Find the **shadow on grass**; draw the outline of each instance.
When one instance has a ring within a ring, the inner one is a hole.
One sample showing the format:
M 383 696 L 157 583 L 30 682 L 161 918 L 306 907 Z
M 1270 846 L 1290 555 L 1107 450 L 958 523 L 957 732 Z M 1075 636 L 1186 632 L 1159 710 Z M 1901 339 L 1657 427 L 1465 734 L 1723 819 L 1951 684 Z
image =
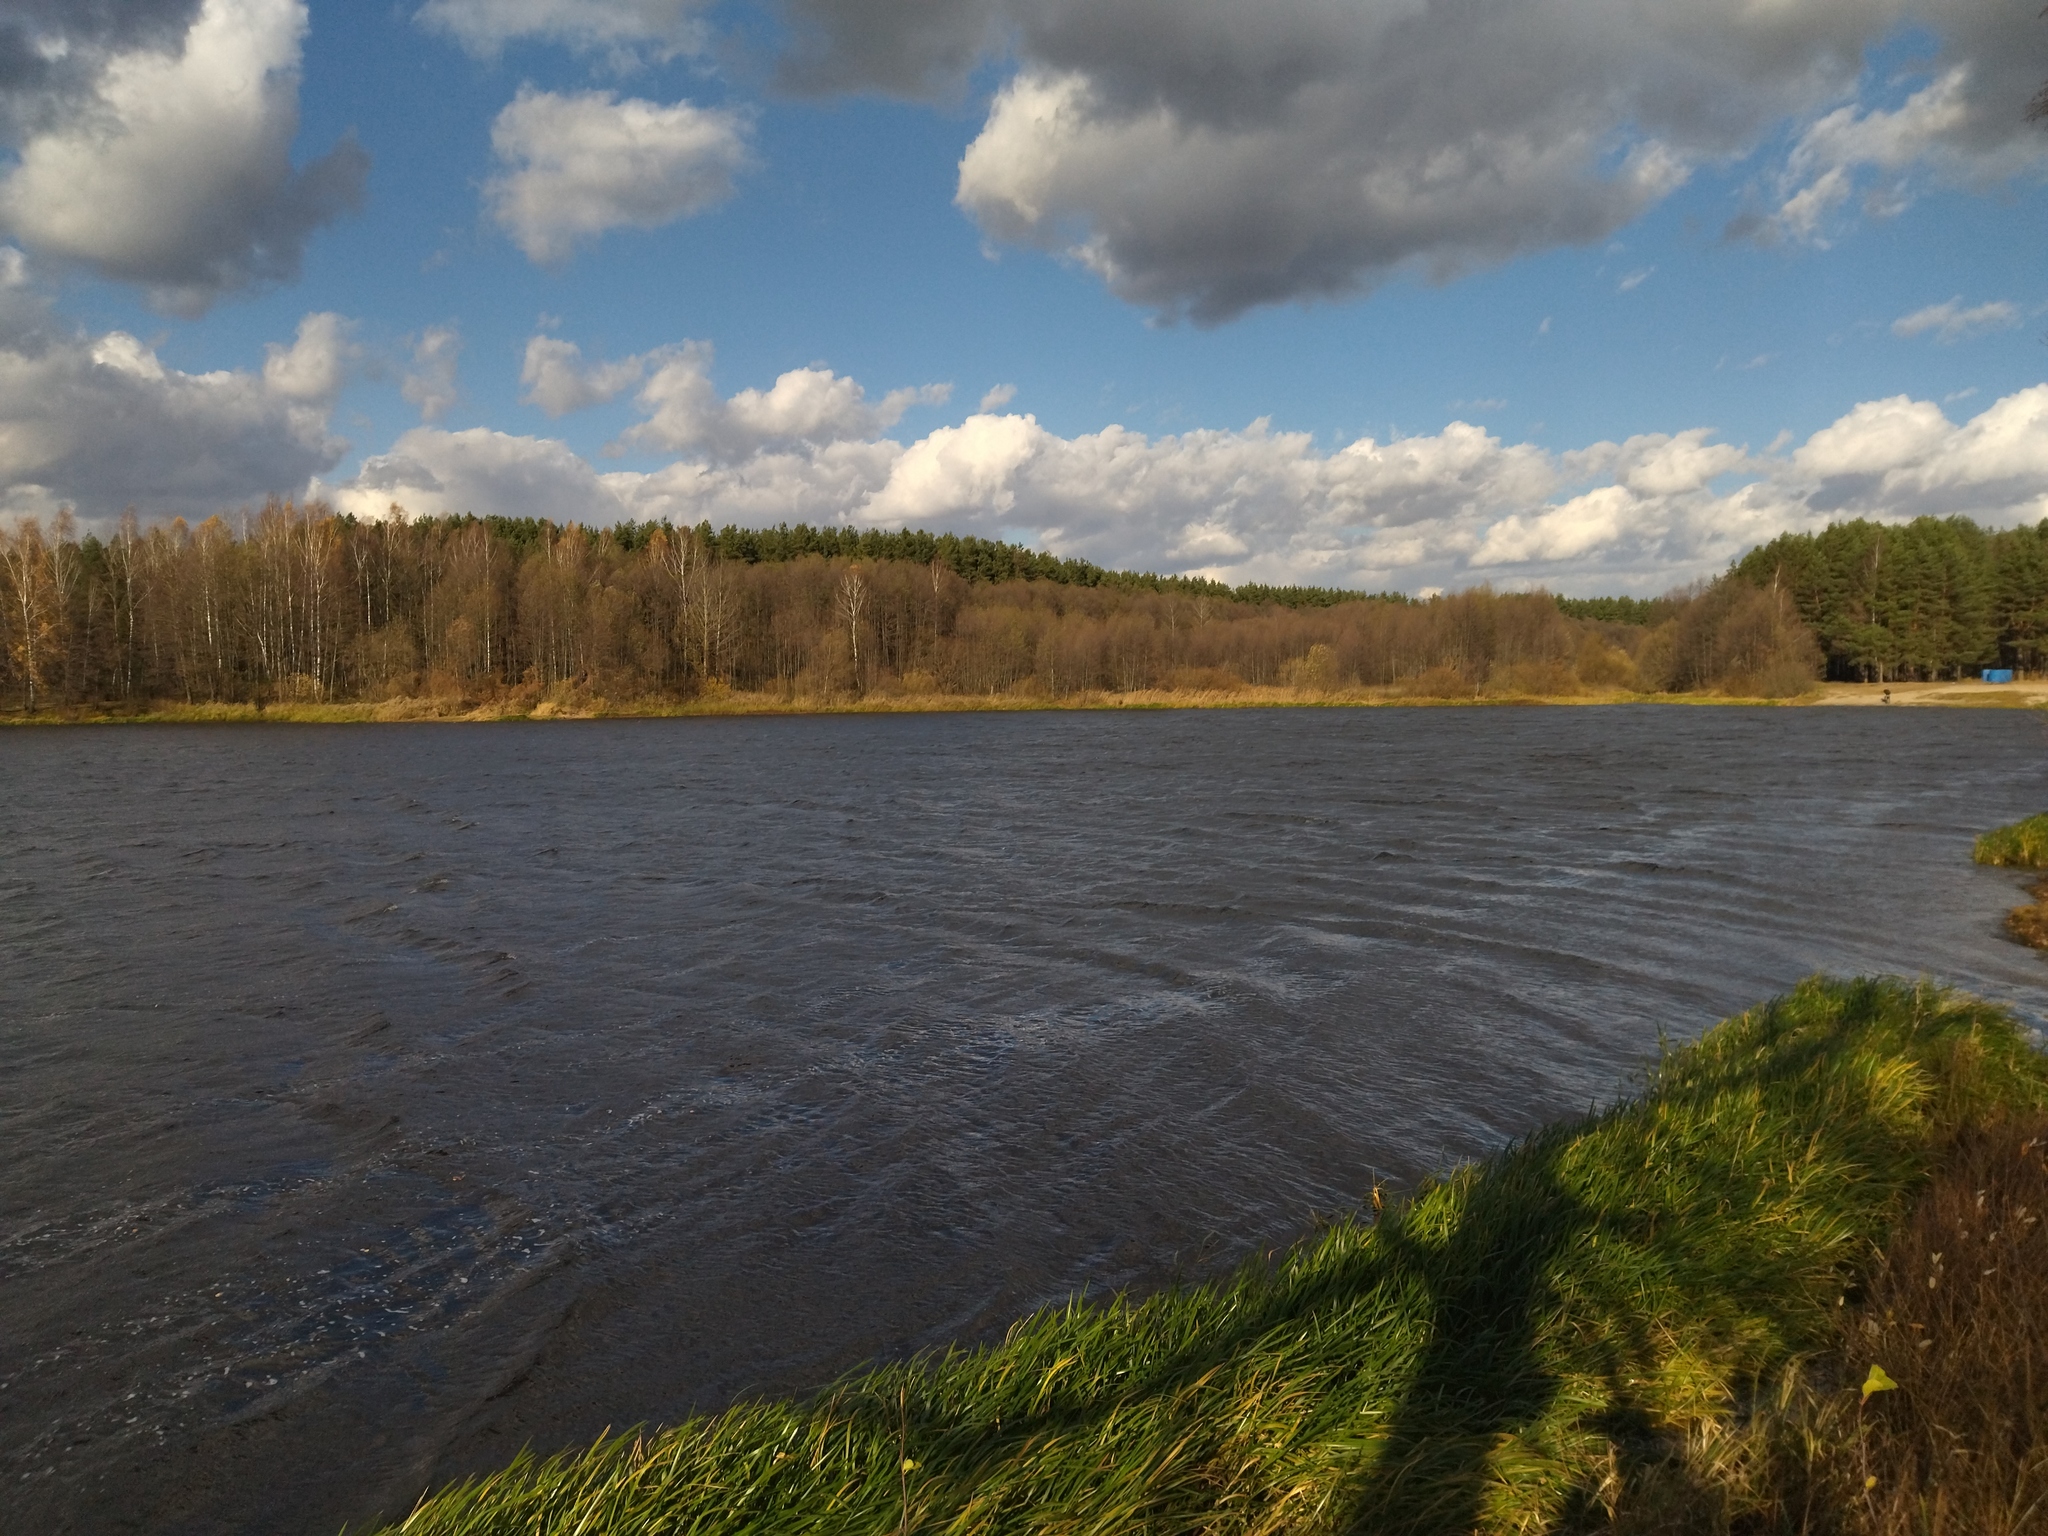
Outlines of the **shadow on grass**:
M 1419 1276 L 1431 1294 L 1431 1338 L 1394 1412 L 1382 1452 L 1352 1495 L 1342 1523 L 1353 1531 L 1380 1533 L 1465 1532 L 1480 1527 L 1495 1484 L 1514 1469 L 1500 1465 L 1497 1453 L 1509 1439 L 1535 1427 L 1554 1410 L 1559 1384 L 1540 1351 L 1539 1322 L 1557 1308 L 1552 1274 L 1565 1253 L 1598 1219 L 1558 1179 L 1553 1146 L 1524 1149 L 1508 1176 L 1476 1178 L 1455 1228 L 1440 1246 L 1427 1246 L 1408 1234 L 1393 1234 L 1389 1261 Z
M 1638 1100 L 1547 1131 L 1421 1192 L 1374 1230 L 1343 1223 L 1268 1267 L 1138 1305 L 1075 1306 L 1024 1321 L 1002 1345 L 861 1373 L 812 1403 L 758 1403 L 647 1438 L 628 1438 L 442 1493 L 406 1524 L 409 1532 L 852 1532 L 1342 1531 L 1400 1536 L 1604 1529 L 1631 1486 L 1691 1490 L 1685 1435 L 1836 1335 L 1841 1285 L 1899 1217 L 1956 1132 L 1997 1105 L 2048 1101 L 2043 1065 L 2005 1013 L 1910 983 L 1814 981 L 1672 1055 Z

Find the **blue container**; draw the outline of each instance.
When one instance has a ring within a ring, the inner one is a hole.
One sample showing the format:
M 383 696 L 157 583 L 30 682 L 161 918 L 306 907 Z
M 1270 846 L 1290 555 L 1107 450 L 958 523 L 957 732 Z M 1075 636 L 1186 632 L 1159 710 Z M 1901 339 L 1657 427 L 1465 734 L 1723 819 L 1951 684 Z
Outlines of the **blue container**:
M 1983 670 L 1981 676 L 1983 682 L 1994 684 L 2008 684 L 2014 682 L 2014 670 L 2007 668 L 1988 668 Z

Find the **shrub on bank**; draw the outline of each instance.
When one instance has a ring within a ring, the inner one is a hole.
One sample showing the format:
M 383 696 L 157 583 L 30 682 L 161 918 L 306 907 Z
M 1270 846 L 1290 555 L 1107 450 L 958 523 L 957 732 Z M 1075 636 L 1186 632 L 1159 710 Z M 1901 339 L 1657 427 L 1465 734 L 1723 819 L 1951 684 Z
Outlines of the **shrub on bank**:
M 1975 840 L 1973 855 L 1974 862 L 1985 865 L 2030 868 L 2048 867 L 2048 812 L 1984 833 Z
M 1768 1435 L 1756 1453 L 1712 1458 L 1701 1447 L 1748 1445 L 1746 1425 L 1795 1422 L 1758 1406 L 1830 1403 L 1851 1389 L 1802 1386 L 1801 1363 L 1826 1358 L 1857 1378 L 1897 1344 L 1844 1331 L 1857 1285 L 1943 1161 L 1974 1129 L 2048 1106 L 2048 1069 L 2006 1011 L 1924 985 L 1814 979 L 1667 1055 L 1637 1099 L 1539 1133 L 1481 1165 L 1427 1184 L 1376 1223 L 1353 1219 L 1226 1280 L 1145 1300 L 1074 1304 L 1021 1321 L 1001 1344 L 862 1372 L 809 1403 L 764 1403 L 547 1459 L 523 1455 L 504 1471 L 433 1495 L 400 1527 L 409 1536 L 505 1533 L 1341 1531 L 1462 1533 L 1617 1528 L 1683 1485 L 1719 1528 L 1788 1529 L 1787 1468 Z M 1808 1485 L 1832 1489 L 1830 1462 L 1808 1456 Z

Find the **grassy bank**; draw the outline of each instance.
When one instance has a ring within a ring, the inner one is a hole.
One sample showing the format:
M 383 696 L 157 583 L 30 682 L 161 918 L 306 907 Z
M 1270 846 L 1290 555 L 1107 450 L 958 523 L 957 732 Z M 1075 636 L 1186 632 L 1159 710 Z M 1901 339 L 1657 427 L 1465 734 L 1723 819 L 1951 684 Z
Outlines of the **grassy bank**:
M 2048 814 L 2038 814 L 2020 822 L 1997 828 L 1976 838 L 1973 853 L 1974 862 L 1985 865 L 2033 869 L 2048 868 Z M 2006 920 L 2007 930 L 2013 938 L 2034 948 L 2048 949 L 2048 876 L 2028 887 L 2032 902 L 2011 909 Z
M 168 700 L 133 706 L 75 706 L 29 714 L 0 714 L 0 725 L 196 723 L 339 723 L 696 717 L 707 716 L 988 712 L 1439 706 L 1673 704 L 1694 705 L 1877 706 L 1885 690 L 1876 685 L 1826 684 L 1791 698 L 1762 698 L 1716 692 L 1652 693 L 1589 689 L 1552 693 L 1495 688 L 1424 691 L 1407 688 L 1317 690 L 1283 686 L 1212 689 L 1182 688 L 1052 695 L 1027 690 L 985 694 L 882 690 L 863 695 L 819 695 L 709 688 L 689 699 L 616 700 L 570 688 L 508 690 L 494 697 L 404 696 L 375 701 L 187 704 Z M 1910 707 L 2027 709 L 2048 706 L 2048 684 L 2001 687 L 1967 684 L 1893 685 L 1891 704 Z
M 1994 866 L 2029 868 L 2048 867 L 2048 812 L 1981 834 L 1974 842 L 1973 862 Z
M 1868 1313 L 1889 1272 L 1882 1250 L 1967 1163 L 2048 1104 L 2048 1068 L 2006 1013 L 1923 985 L 1813 980 L 1667 1056 L 1635 1100 L 1540 1133 L 1483 1164 L 1424 1187 L 1377 1222 L 1350 1219 L 1228 1280 L 1135 1302 L 1080 1303 L 1023 1320 L 1001 1344 L 856 1375 L 811 1402 L 768 1402 L 543 1461 L 525 1455 L 503 1472 L 428 1498 L 400 1529 L 426 1533 L 818 1532 L 1522 1532 L 1600 1529 L 1882 1530 L 1887 1508 L 1926 1513 L 1949 1468 L 1910 1454 L 1924 1337 Z M 1906 1385 L 1866 1409 L 1856 1390 L 1873 1364 Z M 1884 1414 L 1907 1426 L 1872 1460 Z M 2023 1215 L 2004 1229 L 2032 1243 Z
M 880 692 L 863 695 L 809 695 L 715 689 L 686 700 L 614 700 L 563 690 L 536 697 L 511 694 L 495 699 L 404 697 L 375 702 L 183 703 L 158 702 L 132 709 L 93 706 L 0 716 L 0 724 L 337 723 L 671 718 L 780 715 L 1220 709 L 1292 707 L 1335 708 L 1392 706 L 1569 705 L 1636 703 L 1699 704 L 1782 704 L 1800 701 L 1705 694 L 1650 694 L 1607 692 L 1544 694 L 1497 690 L 1447 695 L 1386 689 L 1319 692 L 1285 687 L 1245 687 L 1226 690 L 1164 689 L 1048 695 L 1026 691 L 995 694 Z

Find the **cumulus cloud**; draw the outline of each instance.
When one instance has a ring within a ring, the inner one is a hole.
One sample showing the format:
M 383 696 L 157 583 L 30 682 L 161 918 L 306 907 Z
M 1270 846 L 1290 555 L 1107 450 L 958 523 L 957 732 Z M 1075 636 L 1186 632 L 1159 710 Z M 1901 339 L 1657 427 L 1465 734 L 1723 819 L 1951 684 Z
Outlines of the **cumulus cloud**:
M 522 400 L 538 406 L 550 416 L 558 417 L 606 402 L 641 382 L 646 370 L 645 357 L 631 357 L 611 363 L 586 364 L 576 343 L 538 334 L 528 340 L 521 373 Z
M 1940 342 L 1951 343 L 1979 334 L 2016 327 L 2022 319 L 2018 307 L 2008 301 L 1993 301 L 1967 308 L 1962 306 L 1961 296 L 1915 311 L 1894 321 L 1890 329 L 1899 337 L 1910 338 L 1930 333 Z
M 719 396 L 710 374 L 715 352 L 708 342 L 693 341 L 570 375 L 581 363 L 572 346 L 566 354 L 547 338 L 534 338 L 543 346 L 537 368 L 533 342 L 528 351 L 536 403 L 544 373 L 561 400 L 577 399 L 584 389 L 596 397 L 594 380 L 624 388 L 624 381 L 646 375 L 637 398 L 646 418 L 623 435 L 621 444 L 652 451 L 695 452 L 726 460 L 772 448 L 820 445 L 873 436 L 893 426 L 911 406 L 943 404 L 950 396 L 950 384 L 893 389 L 879 401 L 870 401 L 860 383 L 821 367 L 796 368 L 780 375 L 769 389 L 745 388 L 728 398 Z M 566 364 L 559 373 L 546 373 L 557 364 Z
M 43 514 L 67 504 L 89 519 L 115 516 L 131 504 L 147 515 L 205 516 L 278 493 L 293 494 L 336 462 L 347 447 L 328 428 L 329 413 L 352 354 L 348 322 L 330 313 L 305 316 L 294 343 L 270 347 L 262 369 L 187 373 L 166 365 L 149 345 L 126 332 L 83 333 L 58 321 L 16 261 L 0 261 L 0 510 Z
M 780 69 L 785 86 L 816 92 L 875 90 L 912 98 L 957 100 L 975 63 L 1001 43 L 1001 6 L 994 0 L 944 0 L 937 4 L 900 0 L 788 0 L 784 7 L 794 38 Z
M 627 513 L 626 503 L 609 491 L 590 464 L 559 441 L 510 435 L 480 427 L 454 432 L 423 426 L 404 433 L 387 453 L 366 458 L 356 476 L 333 487 L 316 482 L 312 489 L 343 512 L 367 518 L 383 517 L 394 503 L 417 515 L 505 514 L 549 517 L 558 522 L 611 523 Z
M 1003 383 L 991 387 L 982 397 L 979 403 L 979 411 L 986 412 L 998 409 L 1009 404 L 1015 397 L 1017 391 L 1015 384 Z
M 652 229 L 703 211 L 733 195 L 733 177 L 750 164 L 747 120 L 737 112 L 700 108 L 686 101 L 667 106 L 636 98 L 619 100 L 610 92 L 553 93 L 526 85 L 499 114 L 492 127 L 492 146 L 502 169 L 485 183 L 485 201 L 493 217 L 533 261 L 550 267 L 566 264 L 577 246 L 618 227 Z
M 48 31 L 13 24 L 0 32 L 0 75 L 7 73 L 8 40 L 51 62 L 10 102 L 15 161 L 0 180 L 0 228 L 40 258 L 144 285 L 159 308 L 197 314 L 225 293 L 295 277 L 312 231 L 359 204 L 368 160 L 351 139 L 297 171 L 289 159 L 297 122 L 298 67 L 308 19 L 304 0 L 204 0 L 197 8 L 142 4 L 125 26 L 107 20 L 125 8 L 85 5 L 50 16 Z
M 202 0 L 125 0 L 120 4 L 81 4 L 76 0 L 12 0 L 0 20 L 0 110 L 17 125 L 29 122 L 53 103 L 90 95 L 108 53 L 138 50 L 174 51 L 199 11 Z
M 267 388 L 278 397 L 330 409 L 362 351 L 353 339 L 354 322 L 334 312 L 317 312 L 302 317 L 292 344 L 269 343 L 261 376 Z
M 1733 234 L 1826 246 L 1852 199 L 1866 216 L 1889 217 L 1906 209 L 1922 180 L 1983 190 L 2042 167 L 2038 135 L 2027 133 L 2021 109 L 2032 72 L 2016 74 L 2008 48 L 2023 58 L 2031 52 L 2021 40 L 1985 24 L 1984 7 L 1957 1 L 1947 7 L 1958 27 L 1948 52 L 1976 43 L 1975 55 L 1956 59 L 1893 110 L 1846 103 L 1806 126 L 1777 177 L 1778 206 L 1766 216 L 1749 215 L 1730 226 Z
M 994 239 L 1052 250 L 1098 274 L 1119 296 L 1168 316 L 1221 322 L 1254 305 L 1357 293 L 1407 269 L 1438 280 L 1540 248 L 1599 241 L 1678 187 L 1697 166 L 1725 163 L 1782 140 L 1768 198 L 1740 233 L 1820 240 L 1859 194 L 1876 212 L 1899 206 L 1917 177 L 1980 187 L 2043 166 L 2044 147 L 2021 120 L 2039 50 L 2032 11 L 2004 0 L 1704 0 L 1676 6 L 1653 0 L 1276 0 L 1256 7 L 1215 0 L 786 0 L 794 37 L 783 72 L 796 87 L 946 97 L 990 58 L 1016 61 L 960 165 L 956 200 Z M 1863 77 L 1868 51 L 1916 24 L 1939 40 L 1922 86 L 1897 103 L 1891 81 Z
M 1713 572 L 1756 542 L 1843 516 L 1969 515 L 1996 526 L 2048 515 L 2048 383 L 2014 393 L 1958 426 L 1935 404 L 1903 397 L 1862 403 L 1803 441 L 1752 451 L 1700 427 L 1557 452 L 1454 421 L 1435 433 L 1382 441 L 1366 436 L 1333 451 L 1259 420 L 1242 429 L 1150 436 L 1116 425 L 1070 438 L 1049 431 L 1031 415 L 984 410 L 907 442 L 849 434 L 858 386 L 823 369 L 794 371 L 772 388 L 721 399 L 708 383 L 709 349 L 688 346 L 648 356 L 642 405 L 672 412 L 662 431 L 689 445 L 685 456 L 655 470 L 599 472 L 558 440 L 419 428 L 332 492 L 340 505 L 370 514 L 396 500 L 413 512 L 490 512 L 602 523 L 622 518 L 931 527 L 1011 539 L 1114 566 L 1203 573 L 1230 581 L 1290 581 L 1414 591 L 1475 583 L 1654 593 Z
M 477 58 L 495 58 L 510 41 L 535 40 L 565 45 L 580 53 L 604 53 L 622 67 L 650 56 L 661 61 L 703 49 L 706 38 L 700 14 L 709 0 L 428 0 L 415 15 L 419 25 L 450 38 Z
M 401 396 L 420 410 L 422 421 L 437 422 L 460 398 L 457 377 L 462 341 L 458 330 L 452 326 L 434 326 L 425 330 L 413 345 L 412 363 L 401 381 Z

